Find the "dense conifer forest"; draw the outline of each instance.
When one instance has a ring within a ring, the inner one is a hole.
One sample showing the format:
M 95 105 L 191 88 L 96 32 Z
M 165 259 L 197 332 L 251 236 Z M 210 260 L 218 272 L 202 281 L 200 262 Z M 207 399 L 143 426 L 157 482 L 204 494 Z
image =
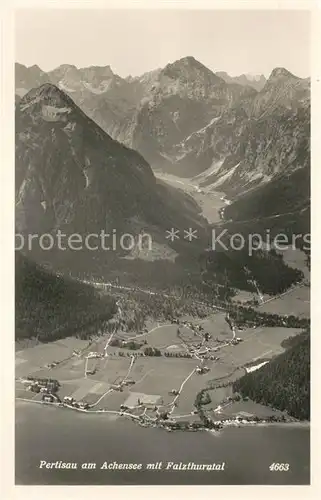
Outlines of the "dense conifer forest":
M 255 281 L 262 294 L 263 293 L 274 295 L 284 292 L 293 284 L 302 280 L 304 276 L 302 272 L 287 265 L 283 260 L 282 255 L 273 250 L 267 251 L 259 250 L 253 251 L 253 255 L 250 255 L 248 249 L 244 248 L 243 250 L 214 251 L 207 253 L 205 264 L 205 270 L 203 273 L 203 282 L 210 286 L 219 283 L 229 286 L 231 288 L 256 292 Z
M 115 302 L 109 296 L 101 296 L 91 287 L 66 278 L 52 274 L 27 259 L 21 254 L 16 252 L 16 293 L 15 297 L 16 309 L 16 340 L 27 338 L 36 338 L 40 341 L 47 342 L 80 333 L 82 337 L 92 334 L 94 329 L 110 318 L 116 310 Z
M 310 417 L 310 334 L 308 330 L 302 333 L 296 338 L 295 342 L 291 341 L 292 346 L 263 367 L 256 371 L 247 374 L 238 380 L 233 385 L 233 390 L 257 402 L 268 405 L 283 411 L 287 411 L 290 415 L 301 420 L 308 420 Z

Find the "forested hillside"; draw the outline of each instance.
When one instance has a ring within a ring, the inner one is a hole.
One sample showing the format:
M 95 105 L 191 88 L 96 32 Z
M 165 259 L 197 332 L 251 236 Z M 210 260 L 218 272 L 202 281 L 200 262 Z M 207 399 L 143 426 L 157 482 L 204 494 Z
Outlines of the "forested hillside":
M 85 337 L 91 333 L 93 326 L 98 325 L 110 318 L 116 310 L 115 302 L 109 297 L 100 295 L 92 287 L 51 274 L 27 259 L 19 253 L 16 253 L 16 292 L 15 296 L 16 308 L 16 340 L 35 337 L 40 341 L 46 342 L 77 334 Z
M 241 250 L 215 251 L 207 252 L 205 259 L 205 269 L 203 272 L 203 283 L 209 286 L 215 286 L 215 284 L 227 285 L 237 289 L 257 292 L 257 285 L 262 293 L 274 295 L 282 293 L 295 283 L 303 280 L 303 274 L 300 270 L 292 268 L 285 263 L 281 255 L 273 250 L 267 251 L 259 250 L 253 251 L 253 255 L 249 255 L 249 249 L 245 248 Z
M 272 237 L 280 233 L 285 233 L 288 237 L 290 242 L 293 235 L 297 235 L 295 241 L 296 247 L 308 252 L 310 248 L 309 238 L 303 236 L 309 234 L 310 230 L 310 168 L 300 168 L 292 173 L 280 176 L 270 182 L 255 189 L 238 198 L 230 205 L 225 208 L 224 217 L 225 221 L 234 221 L 226 224 L 230 231 L 240 231 L 244 235 L 251 233 L 260 233 L 263 237 L 268 229 Z M 248 221 L 248 223 L 239 224 L 238 221 Z
M 310 333 L 306 331 L 300 334 L 300 341 L 294 343 L 291 348 L 275 358 L 259 370 L 247 374 L 233 384 L 233 389 L 245 396 L 255 401 L 278 409 L 287 411 L 289 414 L 301 420 L 305 420 L 310 418 Z

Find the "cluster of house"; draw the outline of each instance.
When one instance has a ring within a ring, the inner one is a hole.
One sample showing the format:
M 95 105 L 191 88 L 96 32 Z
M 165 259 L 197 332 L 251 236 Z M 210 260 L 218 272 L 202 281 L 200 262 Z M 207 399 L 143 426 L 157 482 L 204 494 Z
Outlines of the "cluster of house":
M 47 392 L 54 393 L 58 391 L 60 386 L 60 384 L 57 379 L 45 378 L 40 378 L 32 377 L 28 376 L 28 377 L 19 379 L 22 383 L 27 385 L 28 390 L 32 390 L 34 392 Z
M 230 343 L 232 344 L 230 345 L 236 345 L 243 341 L 244 340 L 238 337 L 236 337 L 232 339 Z
M 136 382 L 132 379 L 126 379 L 128 380 L 124 380 L 122 383 L 123 386 L 128 386 L 136 384 L 134 383 Z
M 63 401 L 64 405 L 69 407 L 83 409 L 81 410 L 86 410 L 89 408 L 89 404 L 85 402 L 81 401 L 77 402 L 74 398 L 69 396 L 65 396 L 63 399 Z
M 87 358 L 102 358 L 106 355 L 103 353 L 93 352 L 89 352 L 87 356 Z
M 135 381 L 131 379 L 128 379 L 123 381 L 118 384 L 111 384 L 110 388 L 116 391 L 122 392 L 123 391 L 123 387 L 126 386 L 134 385 L 135 383 Z
M 124 404 L 121 404 L 119 408 L 120 414 L 123 414 L 124 412 L 133 414 L 134 417 L 134 415 L 133 411 L 134 411 L 140 408 L 144 408 L 146 412 L 146 410 L 150 410 L 154 412 L 156 412 L 156 416 L 154 418 L 150 417 L 149 416 L 147 421 L 144 413 L 138 416 L 139 420 L 143 423 L 145 422 L 149 425 L 158 420 L 167 418 L 168 414 L 168 412 L 161 412 L 156 404 L 147 402 L 143 404 L 138 398 L 138 402 L 137 405 L 133 406 L 128 406 Z
M 42 400 L 46 402 L 61 402 L 57 394 L 55 394 L 59 391 L 60 384 L 57 379 L 46 378 L 27 377 L 19 380 L 24 384 L 27 385 L 27 390 L 37 393 L 42 393 Z
M 181 430 L 187 430 L 185 431 L 193 430 L 197 430 L 203 428 L 204 428 L 204 424 L 201 422 L 194 422 L 182 421 L 182 420 L 178 422 L 174 419 L 169 419 L 162 422 L 161 423 L 161 427 L 168 431 Z
M 201 367 L 197 366 L 196 369 L 196 373 L 199 374 L 204 374 L 209 372 L 210 370 L 210 368 L 206 367 L 207 366 Z
M 123 392 L 123 388 L 122 384 L 112 384 L 111 383 L 110 388 L 115 391 Z
M 200 356 L 205 356 L 203 355 L 209 354 L 212 349 L 208 348 L 209 347 L 205 347 L 201 348 L 202 344 L 198 344 L 200 345 L 194 345 L 194 346 L 190 348 L 190 353 L 194 353 Z M 214 357 L 213 358 L 214 360 Z

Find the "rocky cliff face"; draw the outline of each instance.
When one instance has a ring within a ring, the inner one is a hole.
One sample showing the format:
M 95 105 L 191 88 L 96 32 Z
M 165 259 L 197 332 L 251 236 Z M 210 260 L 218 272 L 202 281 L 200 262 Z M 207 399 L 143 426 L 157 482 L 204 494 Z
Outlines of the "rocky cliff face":
M 149 95 L 142 100 L 133 120 L 132 131 L 132 146 L 143 154 L 154 167 L 172 171 L 181 175 L 188 176 L 194 171 L 186 165 L 180 168 L 184 154 L 180 145 L 197 131 L 205 127 L 219 116 L 225 110 L 229 109 L 242 98 L 255 94 L 255 90 L 237 85 L 228 85 L 207 68 L 190 56 L 168 65 L 162 70 L 156 74 Z
M 294 112 L 284 110 L 278 114 L 266 115 L 254 121 L 235 119 L 233 134 L 224 141 L 224 135 L 229 125 L 225 122 L 219 123 L 208 139 L 207 144 L 210 151 L 215 151 L 214 155 L 205 150 L 201 155 L 201 160 L 208 159 L 208 163 L 214 156 L 214 163 L 202 174 L 201 185 L 226 192 L 229 196 L 233 196 L 256 185 L 269 181 L 280 173 L 309 165 L 309 142 L 310 114 L 309 109 L 299 109 Z
M 199 180 L 202 186 L 225 191 L 231 196 L 270 180 L 280 173 L 309 165 L 310 135 L 310 102 L 309 83 L 292 75 L 284 69 L 276 69 L 272 73 L 264 89 L 253 97 L 242 100 L 230 109 L 222 113 L 220 117 L 182 143 L 181 148 L 184 153 L 184 161 L 198 166 L 201 173 Z

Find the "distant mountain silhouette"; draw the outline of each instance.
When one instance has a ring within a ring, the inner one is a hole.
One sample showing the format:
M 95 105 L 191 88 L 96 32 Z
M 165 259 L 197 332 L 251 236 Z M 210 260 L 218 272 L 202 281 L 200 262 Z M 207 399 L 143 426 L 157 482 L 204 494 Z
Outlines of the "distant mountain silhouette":
M 246 86 L 252 86 L 255 90 L 260 91 L 262 90 L 267 80 L 264 75 L 256 75 L 244 74 L 237 76 L 231 77 L 227 72 L 222 71 L 214 73 L 221 78 L 227 83 L 237 83 Z

